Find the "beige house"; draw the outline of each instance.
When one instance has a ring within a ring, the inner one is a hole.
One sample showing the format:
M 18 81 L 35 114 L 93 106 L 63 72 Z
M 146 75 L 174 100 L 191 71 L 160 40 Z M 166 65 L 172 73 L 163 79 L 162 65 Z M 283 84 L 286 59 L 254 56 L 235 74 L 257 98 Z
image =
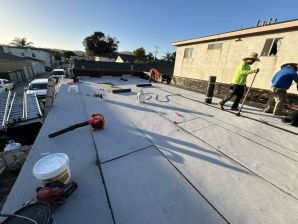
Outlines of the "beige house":
M 114 62 L 117 60 L 114 58 L 112 58 L 100 56 L 95 56 L 94 60 L 95 58 L 95 61 L 106 62 Z
M 193 39 L 175 42 L 172 44 L 177 47 L 174 74 L 174 83 L 182 84 L 192 80 L 198 80 L 207 81 L 209 76 L 213 75 L 217 76 L 217 82 L 229 84 L 231 81 L 235 70 L 243 58 L 253 52 L 257 52 L 260 56 L 261 62 L 256 62 L 252 68 L 259 67 L 260 71 L 254 85 L 255 88 L 270 89 L 271 85 L 271 80 L 274 74 L 279 70 L 281 65 L 287 62 L 298 62 L 298 20 L 282 22 L 224 33 Z M 289 92 L 293 93 L 297 93 L 296 85 L 293 85 Z M 248 83 L 251 83 L 252 75 L 248 79 Z

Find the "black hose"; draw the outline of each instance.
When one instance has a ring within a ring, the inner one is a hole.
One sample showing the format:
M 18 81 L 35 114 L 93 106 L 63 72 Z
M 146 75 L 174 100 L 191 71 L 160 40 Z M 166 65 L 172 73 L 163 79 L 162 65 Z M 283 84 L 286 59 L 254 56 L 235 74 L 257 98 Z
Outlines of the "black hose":
M 257 122 L 262 123 L 277 129 L 290 133 L 296 135 L 298 135 L 298 133 L 281 127 L 275 126 L 277 125 L 270 124 L 264 121 L 259 120 L 248 116 L 242 115 L 241 116 L 241 117 L 252 120 Z M 216 109 L 220 110 L 219 108 L 213 105 L 209 104 L 207 104 L 198 100 L 197 100 L 187 97 L 180 95 L 180 97 L 196 102 L 197 102 L 204 105 L 215 108 Z M 159 88 L 161 90 L 165 92 L 172 93 L 173 93 L 173 92 Z M 236 114 L 234 112 L 228 111 L 224 111 L 232 114 Z
M 60 130 L 56 132 L 54 132 L 48 135 L 49 138 L 52 138 L 65 133 L 71 131 L 80 127 L 82 127 L 87 125 L 90 123 L 87 121 L 85 122 L 80 123 L 73 125 L 72 125 L 64 129 Z
M 35 224 L 38 224 L 36 221 L 28 217 L 14 214 L 8 214 L 0 213 L 0 217 L 7 217 L 5 218 L 16 217 L 22 219 L 24 219 L 31 222 Z

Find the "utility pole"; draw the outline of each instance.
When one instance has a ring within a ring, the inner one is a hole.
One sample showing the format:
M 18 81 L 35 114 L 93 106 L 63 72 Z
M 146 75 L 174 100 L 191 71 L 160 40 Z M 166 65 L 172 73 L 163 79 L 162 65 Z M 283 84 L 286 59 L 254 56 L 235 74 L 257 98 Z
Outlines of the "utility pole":
M 157 50 L 159 47 L 158 46 L 154 46 L 155 48 L 155 52 L 154 61 L 156 61 L 156 57 L 158 52 Z

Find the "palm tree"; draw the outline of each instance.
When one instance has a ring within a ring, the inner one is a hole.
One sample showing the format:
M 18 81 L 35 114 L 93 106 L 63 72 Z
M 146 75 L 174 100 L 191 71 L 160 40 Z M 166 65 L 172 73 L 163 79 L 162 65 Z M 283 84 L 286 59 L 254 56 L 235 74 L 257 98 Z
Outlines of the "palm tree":
M 175 62 L 176 54 L 176 52 L 170 53 L 171 52 L 166 52 L 164 56 L 163 55 L 163 60 L 168 61 Z
M 32 47 L 33 43 L 34 42 L 29 42 L 28 43 L 27 38 L 22 38 L 16 37 L 10 44 L 14 46 L 21 47 Z

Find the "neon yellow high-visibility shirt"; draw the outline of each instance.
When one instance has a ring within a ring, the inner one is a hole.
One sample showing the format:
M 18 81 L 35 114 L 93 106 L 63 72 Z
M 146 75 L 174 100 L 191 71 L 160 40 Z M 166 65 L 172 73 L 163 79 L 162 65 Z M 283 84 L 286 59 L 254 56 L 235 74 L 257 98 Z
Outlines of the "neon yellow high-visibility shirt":
M 244 62 L 243 62 L 238 66 L 237 70 L 236 70 L 232 80 L 232 84 L 239 85 L 246 85 L 247 76 L 252 73 L 254 73 L 254 70 L 251 70 L 251 66 Z

